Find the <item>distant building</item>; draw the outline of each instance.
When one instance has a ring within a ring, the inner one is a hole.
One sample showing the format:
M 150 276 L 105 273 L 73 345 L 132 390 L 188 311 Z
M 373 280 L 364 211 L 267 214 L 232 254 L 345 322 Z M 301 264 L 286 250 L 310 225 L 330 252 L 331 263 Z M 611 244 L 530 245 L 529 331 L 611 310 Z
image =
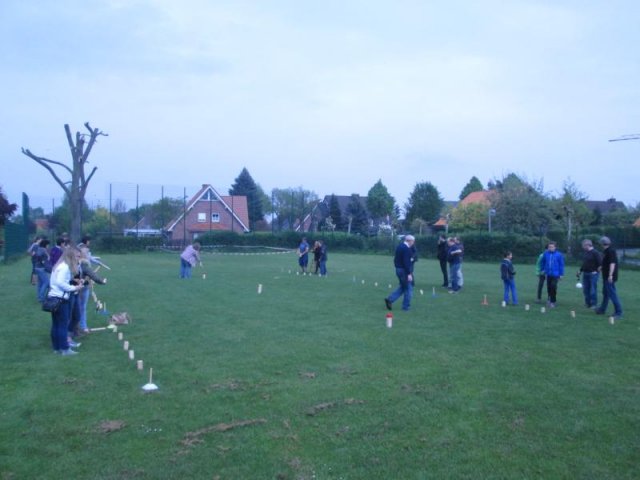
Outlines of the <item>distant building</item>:
M 587 208 L 596 214 L 604 215 L 617 211 L 627 212 L 627 209 L 623 202 L 619 201 L 618 202 L 615 198 L 611 198 L 605 201 L 599 201 L 585 200 L 585 204 Z
M 212 231 L 231 231 L 239 233 L 249 233 L 249 226 L 247 196 L 221 196 L 211 185 L 203 184 L 201 189 L 189 200 L 186 206 L 186 210 L 170 221 L 165 229 L 171 241 L 183 241 L 187 243 L 195 241 L 199 236 Z
M 483 190 L 481 191 L 476 191 L 470 193 L 459 202 L 457 206 L 463 206 L 473 204 L 481 204 L 489 207 L 491 203 L 490 196 L 493 192 L 493 190 Z

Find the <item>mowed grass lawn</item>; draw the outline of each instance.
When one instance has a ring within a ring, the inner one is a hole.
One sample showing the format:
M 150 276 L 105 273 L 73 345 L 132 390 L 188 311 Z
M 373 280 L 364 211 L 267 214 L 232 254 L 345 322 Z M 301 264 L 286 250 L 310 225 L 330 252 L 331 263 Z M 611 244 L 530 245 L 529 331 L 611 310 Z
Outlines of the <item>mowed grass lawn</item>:
M 614 325 L 584 308 L 580 290 L 575 289 L 574 268 L 560 285 L 558 307 L 543 314 L 533 302 L 537 280 L 530 265 L 516 264 L 521 306 L 502 308 L 499 264 L 464 264 L 464 290 L 454 297 L 441 288 L 439 268 L 433 260 L 421 259 L 416 268 L 416 292 L 411 313 L 395 306 L 393 328 L 386 328 L 383 299 L 396 284 L 390 256 L 330 254 L 328 278 L 296 275 L 297 258 L 293 253 L 269 255 L 204 255 L 205 269 L 196 268 L 192 280 L 178 280 L 178 254 L 104 255 L 111 268 L 108 285 L 95 289 L 110 311 L 129 311 L 134 323 L 120 329 L 146 369 L 139 373 L 113 332 L 96 332 L 83 339 L 79 356 L 62 358 L 50 352 L 50 318 L 35 303 L 35 289 L 28 284 L 30 266 L 26 260 L 0 267 L 2 318 L 2 361 L 0 365 L 0 479 L 438 479 L 447 478 L 636 479 L 640 477 L 640 343 L 638 272 L 622 271 L 618 288 L 626 314 Z M 158 392 L 142 393 L 151 366 Z M 90 312 L 90 327 L 105 326 L 106 317 Z M 486 293 L 490 305 L 480 305 Z

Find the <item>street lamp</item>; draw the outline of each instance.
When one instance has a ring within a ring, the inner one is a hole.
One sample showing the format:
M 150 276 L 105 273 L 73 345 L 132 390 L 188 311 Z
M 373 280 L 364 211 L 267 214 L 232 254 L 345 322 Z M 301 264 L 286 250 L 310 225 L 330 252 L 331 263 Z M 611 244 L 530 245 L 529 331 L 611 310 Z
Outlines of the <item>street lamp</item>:
M 492 208 L 488 210 L 488 230 L 490 234 L 492 231 L 492 217 L 496 215 L 496 210 Z

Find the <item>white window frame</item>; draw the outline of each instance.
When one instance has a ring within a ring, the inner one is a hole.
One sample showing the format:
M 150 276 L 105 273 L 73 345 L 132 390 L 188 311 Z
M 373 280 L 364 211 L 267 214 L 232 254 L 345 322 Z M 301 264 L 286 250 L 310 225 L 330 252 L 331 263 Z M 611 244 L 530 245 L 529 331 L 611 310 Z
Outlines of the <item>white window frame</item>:
M 218 213 L 212 213 L 211 216 L 211 222 L 214 223 L 220 223 L 220 214 Z
M 197 216 L 197 222 L 200 223 L 205 223 L 206 221 L 206 213 L 198 213 Z

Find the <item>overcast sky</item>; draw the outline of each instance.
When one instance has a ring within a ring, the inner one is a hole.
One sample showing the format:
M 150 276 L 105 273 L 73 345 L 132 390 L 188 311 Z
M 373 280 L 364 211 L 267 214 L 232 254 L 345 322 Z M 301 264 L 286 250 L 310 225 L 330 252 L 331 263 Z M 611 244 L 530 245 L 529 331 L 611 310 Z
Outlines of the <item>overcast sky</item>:
M 69 163 L 69 152 L 63 125 L 69 123 L 73 131 L 83 131 L 86 120 L 110 135 L 100 138 L 89 159 L 98 168 L 87 198 L 108 203 L 108 184 L 192 187 L 208 182 L 224 195 L 244 166 L 268 194 L 273 188 L 302 187 L 320 195 L 366 193 L 380 178 L 401 207 L 418 182 L 430 181 L 446 200 L 455 200 L 470 178 L 475 175 L 484 183 L 513 172 L 530 181 L 542 181 L 546 192 L 557 195 L 570 180 L 593 201 L 614 197 L 633 207 L 640 201 L 640 141 L 607 142 L 622 135 L 640 133 L 640 3 L 636 0 L 525 1 L 335 0 L 1 0 L 0 5 L 0 135 L 1 187 L 12 202 L 20 203 L 20 192 L 27 192 L 35 203 L 63 196 L 45 169 L 19 152 L 23 146 L 38 155 Z

